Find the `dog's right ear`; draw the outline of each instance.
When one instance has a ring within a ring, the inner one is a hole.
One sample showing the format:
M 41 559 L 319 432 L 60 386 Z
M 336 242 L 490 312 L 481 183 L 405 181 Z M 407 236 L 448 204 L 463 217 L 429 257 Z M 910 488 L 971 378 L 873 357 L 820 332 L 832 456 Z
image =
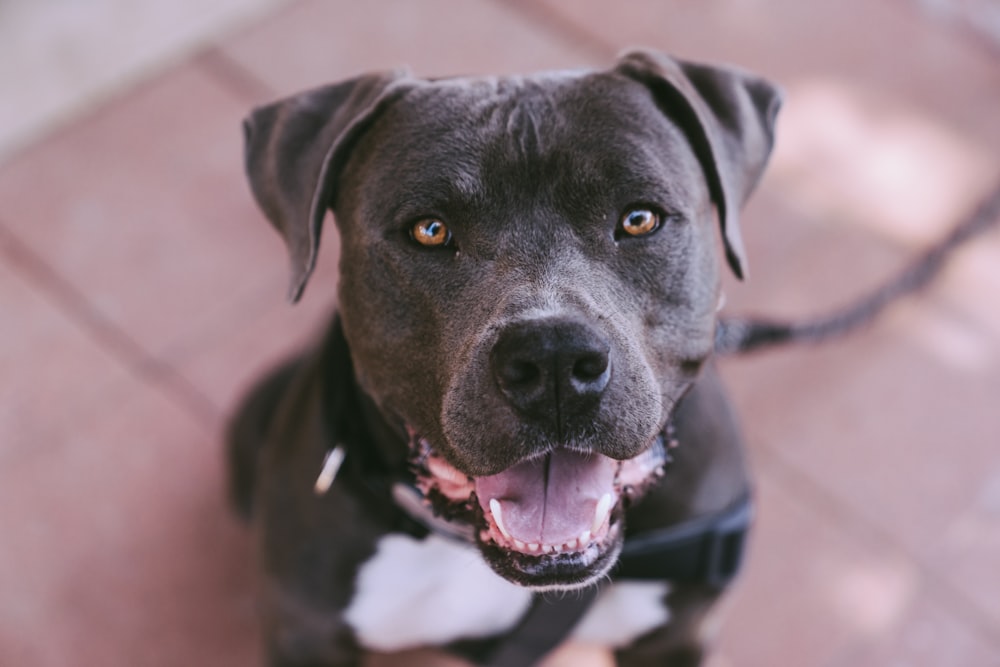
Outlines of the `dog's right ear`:
M 299 299 L 315 265 L 323 219 L 336 194 L 336 182 L 353 144 L 387 102 L 404 89 L 401 83 L 409 76 L 404 70 L 370 74 L 296 95 L 256 109 L 244 120 L 246 171 L 253 195 L 266 216 L 286 241 L 291 261 L 292 277 L 288 297 L 293 304 Z
M 739 224 L 739 210 L 761 176 L 773 147 L 775 119 L 781 104 L 781 90 L 763 79 L 735 69 L 685 62 L 657 52 L 640 50 L 628 53 L 620 59 L 617 70 L 647 86 L 664 112 L 673 118 L 687 135 L 704 170 L 712 197 L 718 211 L 728 263 L 738 278 L 744 278 L 748 269 Z

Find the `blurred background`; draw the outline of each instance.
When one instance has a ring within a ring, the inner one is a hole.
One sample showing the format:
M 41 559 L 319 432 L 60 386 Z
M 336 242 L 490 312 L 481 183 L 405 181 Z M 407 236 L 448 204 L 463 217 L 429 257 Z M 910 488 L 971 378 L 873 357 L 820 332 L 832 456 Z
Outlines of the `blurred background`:
M 0 666 L 259 665 L 250 534 L 224 508 L 220 430 L 237 397 L 262 370 L 311 337 L 332 307 L 337 249 L 335 234 L 327 233 L 318 272 L 300 305 L 285 304 L 287 261 L 283 247 L 252 203 L 242 176 L 240 121 L 252 105 L 365 70 L 407 64 L 420 76 L 608 65 L 625 46 L 650 46 L 690 59 L 738 64 L 778 82 L 787 91 L 772 166 L 744 217 L 752 279 L 727 285 L 730 312 L 799 317 L 826 312 L 882 281 L 955 222 L 1000 176 L 1000 4 L 994 0 L 631 0 L 614 3 L 595 0 L 170 0 L 0 0 Z M 994 230 L 959 252 L 930 290 L 895 307 L 872 328 L 841 342 L 725 360 L 722 367 L 744 420 L 761 503 L 746 572 L 729 597 L 710 667 L 979 667 L 1000 665 L 1000 232 Z M 606 665 L 606 655 L 568 650 L 549 665 Z M 377 664 L 451 664 L 411 655 Z

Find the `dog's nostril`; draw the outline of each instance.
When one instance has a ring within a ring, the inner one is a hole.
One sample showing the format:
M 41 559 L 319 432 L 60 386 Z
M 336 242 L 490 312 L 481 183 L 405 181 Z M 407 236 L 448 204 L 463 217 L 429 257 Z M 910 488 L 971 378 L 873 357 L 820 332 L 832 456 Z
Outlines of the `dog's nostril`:
M 604 374 L 608 367 L 608 355 L 604 353 L 594 353 L 577 359 L 572 368 L 572 374 L 575 379 L 585 382 L 593 381 L 598 379 Z
M 541 371 L 537 364 L 529 361 L 521 360 L 511 360 L 500 368 L 498 373 L 501 383 L 507 387 L 527 386 L 536 383 L 540 378 Z
M 509 325 L 499 336 L 490 353 L 490 364 L 496 385 L 511 406 L 527 417 L 544 420 L 562 420 L 581 419 L 598 409 L 603 393 L 611 381 L 611 345 L 599 332 L 586 323 L 567 318 L 553 318 L 542 320 L 530 320 Z

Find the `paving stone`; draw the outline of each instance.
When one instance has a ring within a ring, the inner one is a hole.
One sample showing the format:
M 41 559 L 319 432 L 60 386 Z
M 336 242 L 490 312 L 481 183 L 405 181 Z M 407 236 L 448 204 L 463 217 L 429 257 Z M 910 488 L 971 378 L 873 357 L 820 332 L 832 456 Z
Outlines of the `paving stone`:
M 592 53 L 549 32 L 500 3 L 458 0 L 429 0 L 418 4 L 401 0 L 382 0 L 366 3 L 364 11 L 357 11 L 357 5 L 347 0 L 328 1 L 308 0 L 297 3 L 268 22 L 224 42 L 223 51 L 276 94 L 284 95 L 368 71 L 408 66 L 419 76 L 441 76 L 467 74 L 515 73 L 603 64 Z
M 262 223 L 242 177 L 240 121 L 249 103 L 234 96 L 196 65 L 189 63 L 137 89 L 133 94 L 43 143 L 0 169 L 0 198 L 4 203 L 4 224 L 88 299 L 95 309 L 153 354 L 191 334 L 271 279 L 257 267 L 284 268 L 284 253 L 278 238 Z
M 14 665 L 103 667 L 110 665 L 247 665 L 257 653 L 256 623 L 250 574 L 249 532 L 239 527 L 223 505 L 221 452 L 196 423 L 151 389 L 133 384 L 128 398 L 78 421 L 77 430 L 60 449 L 0 469 L 0 530 L 5 538 L 0 554 L 0 663 Z
M 128 369 L 112 352 L 98 345 L 78 323 L 69 317 L 22 272 L 17 270 L 10 254 L 18 252 L 0 241 L 0 356 L 0 460 L 0 470 L 16 461 L 55 450 L 78 429 L 77 419 L 101 407 L 95 400 L 128 374 Z

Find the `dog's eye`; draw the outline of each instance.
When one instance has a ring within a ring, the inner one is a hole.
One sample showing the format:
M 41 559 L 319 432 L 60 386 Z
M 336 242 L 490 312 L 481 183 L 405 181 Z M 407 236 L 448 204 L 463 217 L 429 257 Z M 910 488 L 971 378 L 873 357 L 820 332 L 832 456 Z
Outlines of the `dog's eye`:
M 410 234 L 412 239 L 423 246 L 432 247 L 441 247 L 449 244 L 452 238 L 451 233 L 447 226 L 440 220 L 432 218 L 427 218 L 416 222 L 410 229 Z
M 619 226 L 619 230 L 620 234 L 634 237 L 647 235 L 655 231 L 660 227 L 661 221 L 661 216 L 657 213 L 649 209 L 639 208 L 635 208 L 625 212 L 620 221 Z

